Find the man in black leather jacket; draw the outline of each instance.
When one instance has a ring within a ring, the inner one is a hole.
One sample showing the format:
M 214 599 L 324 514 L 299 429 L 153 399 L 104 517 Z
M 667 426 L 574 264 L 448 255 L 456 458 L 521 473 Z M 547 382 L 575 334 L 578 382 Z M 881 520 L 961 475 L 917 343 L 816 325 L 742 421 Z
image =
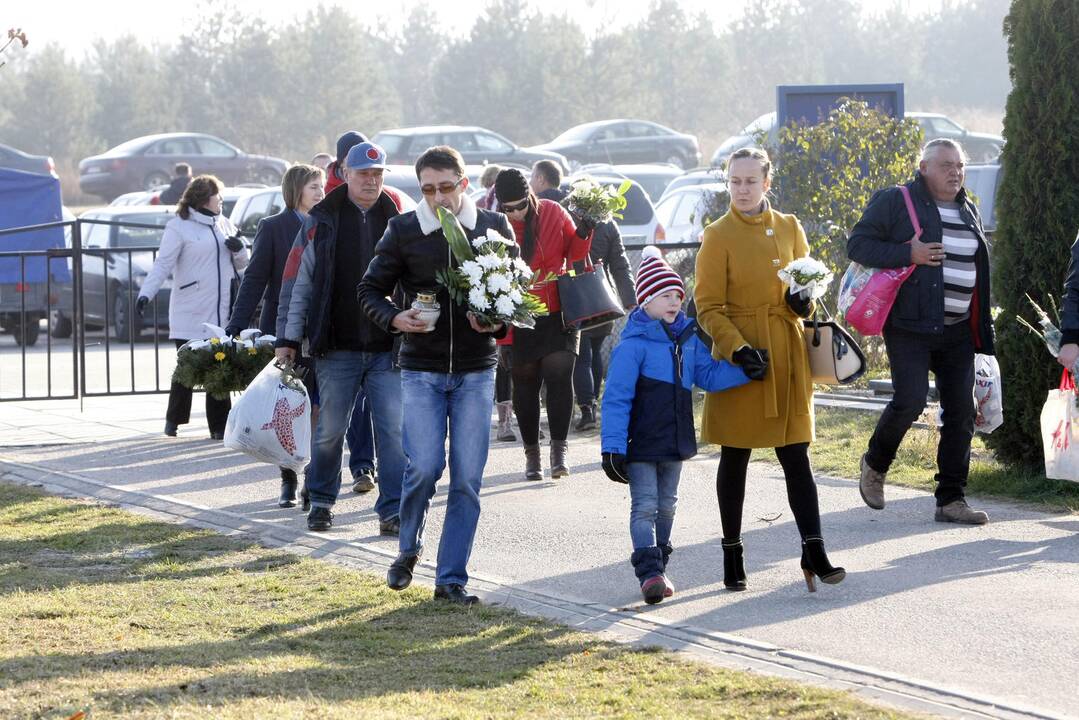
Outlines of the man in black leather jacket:
M 457 150 L 441 146 L 428 149 L 415 163 L 423 198 L 417 210 L 391 219 L 357 291 L 362 307 L 377 327 L 403 335 L 399 354 L 403 408 L 403 448 L 408 460 L 401 495 L 399 555 L 388 570 L 387 585 L 397 591 L 410 585 L 413 569 L 423 549 L 422 533 L 435 487 L 448 462 L 445 448 L 448 425 L 450 484 L 442 535 L 439 543 L 435 598 L 468 605 L 478 600 L 465 592 L 468 562 L 480 512 L 479 495 L 488 452 L 490 422 L 493 405 L 497 338 L 506 335 L 504 325 L 481 326 L 465 306 L 454 303 L 436 278 L 439 271 L 456 264 L 437 217 L 438 206 L 455 214 L 470 240 L 494 230 L 512 241 L 514 236 L 505 215 L 478 209 L 469 197 L 464 162 Z M 435 294 L 441 311 L 432 331 L 411 304 L 420 292 Z M 389 298 L 398 287 L 404 295 L 403 305 L 397 305 Z
M 952 140 L 938 139 L 925 144 L 916 179 L 907 185 L 922 234 L 918 238 L 900 188 L 877 191 L 848 238 L 849 259 L 872 268 L 918 266 L 899 290 L 883 331 L 891 369 L 894 396 L 881 416 L 861 463 L 860 492 L 869 508 L 884 508 L 884 480 L 905 433 L 925 408 L 930 370 L 934 373 L 941 403 L 943 424 L 940 431 L 935 520 L 975 525 L 988 523 L 987 513 L 971 509 L 964 500 L 976 411 L 973 401 L 974 353 L 993 354 L 993 332 L 990 314 L 988 246 L 977 210 L 964 191 L 965 157 L 960 146 Z

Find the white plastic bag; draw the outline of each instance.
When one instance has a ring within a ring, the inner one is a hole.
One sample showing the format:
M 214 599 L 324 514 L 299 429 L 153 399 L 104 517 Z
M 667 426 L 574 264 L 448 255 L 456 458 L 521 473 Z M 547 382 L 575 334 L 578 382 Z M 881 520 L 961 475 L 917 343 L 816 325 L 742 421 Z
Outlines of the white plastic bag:
M 270 361 L 251 383 L 230 410 L 224 436 L 224 447 L 237 450 L 263 461 L 300 472 L 310 460 L 311 433 L 310 422 L 310 403 L 306 390 L 301 382 L 276 366 L 276 361 Z
M 1076 393 L 1074 381 L 1066 370 L 1059 389 L 1051 390 L 1043 407 L 1040 420 L 1045 462 L 1046 477 L 1079 482 L 1079 411 L 1076 407 Z
M 991 433 L 1003 424 L 1004 420 L 1002 400 L 1002 384 L 1000 368 L 994 355 L 975 354 L 975 372 L 974 395 L 977 412 L 975 423 L 975 431 L 987 434 Z
M 1004 423 L 1002 399 L 1002 387 L 1001 374 L 995 356 L 976 354 L 974 366 L 975 374 L 973 393 L 973 401 L 976 412 L 974 430 L 979 433 L 990 434 Z M 938 408 L 937 417 L 937 427 L 943 426 L 942 408 Z

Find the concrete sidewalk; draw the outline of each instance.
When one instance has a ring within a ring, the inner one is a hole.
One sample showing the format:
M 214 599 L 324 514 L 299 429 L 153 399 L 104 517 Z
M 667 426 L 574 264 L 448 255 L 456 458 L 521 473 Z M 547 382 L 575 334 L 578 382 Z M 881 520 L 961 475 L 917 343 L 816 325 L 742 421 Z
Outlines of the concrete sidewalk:
M 854 481 L 818 477 L 825 540 L 833 563 L 847 567 L 847 580 L 808 594 L 798 566 L 799 545 L 778 466 L 751 464 L 744 528 L 749 591 L 731 594 L 723 589 L 719 525 L 714 493 L 715 456 L 702 456 L 684 465 L 670 572 L 678 594 L 657 606 L 643 606 L 629 562 L 628 489 L 607 480 L 600 469 L 597 437 L 571 437 L 569 479 L 531 483 L 523 481 L 523 455 L 519 444 L 493 443 L 485 480 L 483 513 L 471 564 L 473 589 L 495 601 L 615 637 L 680 648 L 716 662 L 854 690 L 867 697 L 941 715 L 971 717 L 1079 717 L 1079 527 L 1079 516 L 1046 514 L 1012 504 L 974 500 L 992 516 L 988 527 L 963 527 L 934 523 L 932 496 L 903 488 L 887 487 L 888 507 L 879 513 L 863 506 Z M 87 399 L 82 413 L 76 400 L 0 404 L 0 472 L 4 478 L 109 501 L 228 532 L 244 532 L 297 551 L 382 572 L 396 552 L 396 540 L 379 537 L 373 495 L 342 494 L 331 533 L 308 533 L 301 511 L 276 508 L 277 470 L 235 454 L 210 440 L 200 415 L 174 439 L 162 436 L 165 396 Z M 430 583 L 445 501 L 445 482 L 433 502 L 422 578 Z

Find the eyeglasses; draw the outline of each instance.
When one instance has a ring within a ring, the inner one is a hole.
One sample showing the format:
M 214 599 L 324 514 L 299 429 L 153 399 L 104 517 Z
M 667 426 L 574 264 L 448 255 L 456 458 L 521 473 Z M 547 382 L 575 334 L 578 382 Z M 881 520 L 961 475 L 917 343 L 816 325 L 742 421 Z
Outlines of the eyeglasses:
M 451 193 L 460 185 L 464 179 L 463 177 L 452 183 L 441 183 L 436 186 L 432 185 L 423 185 L 420 189 L 423 195 L 428 196 L 433 196 L 438 192 L 444 195 L 447 195 Z
M 527 208 L 530 200 L 526 199 L 516 204 L 505 204 L 501 205 L 502 212 L 509 213 L 517 212 Z

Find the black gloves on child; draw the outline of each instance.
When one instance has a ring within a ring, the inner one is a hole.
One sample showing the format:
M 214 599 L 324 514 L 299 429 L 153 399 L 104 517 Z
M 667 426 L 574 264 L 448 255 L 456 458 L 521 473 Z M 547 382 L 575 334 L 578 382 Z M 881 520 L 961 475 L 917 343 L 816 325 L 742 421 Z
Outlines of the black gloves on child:
M 625 455 L 617 453 L 602 452 L 602 468 L 609 479 L 617 483 L 629 484 L 629 479 L 626 464 Z

